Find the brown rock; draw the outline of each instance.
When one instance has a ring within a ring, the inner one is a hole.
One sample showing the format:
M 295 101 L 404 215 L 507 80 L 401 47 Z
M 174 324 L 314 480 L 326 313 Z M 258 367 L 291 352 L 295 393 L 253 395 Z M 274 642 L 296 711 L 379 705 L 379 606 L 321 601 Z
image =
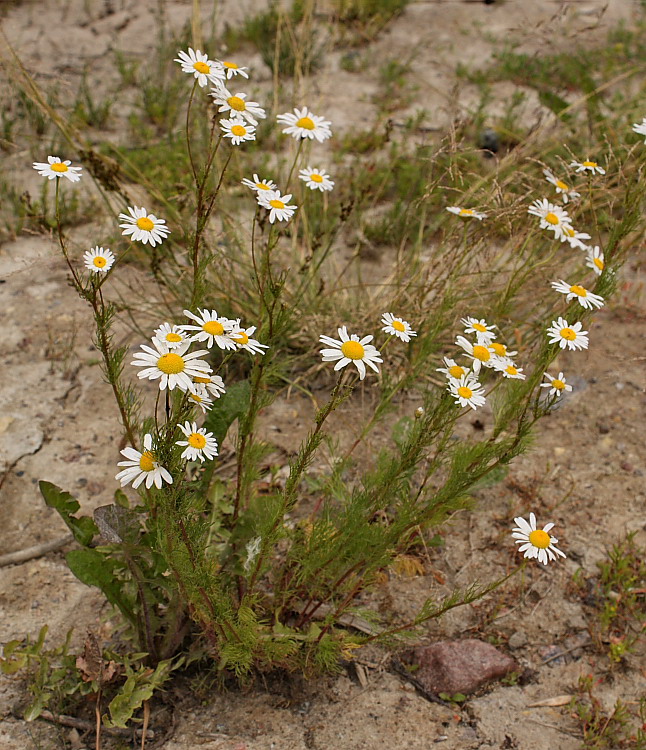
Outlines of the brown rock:
M 418 647 L 409 654 L 408 661 L 420 666 L 414 675 L 430 693 L 459 693 L 468 694 L 489 681 L 501 678 L 513 671 L 520 671 L 519 665 L 510 657 L 486 642 L 474 639 L 452 641 L 441 641 L 428 646 Z

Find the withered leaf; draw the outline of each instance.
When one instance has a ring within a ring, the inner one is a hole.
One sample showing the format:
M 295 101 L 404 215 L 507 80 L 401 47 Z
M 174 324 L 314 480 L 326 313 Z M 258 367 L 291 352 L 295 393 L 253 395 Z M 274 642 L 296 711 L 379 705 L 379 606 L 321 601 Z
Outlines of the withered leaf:
M 132 510 L 115 504 L 111 504 L 98 507 L 94 512 L 94 520 L 101 535 L 108 543 L 113 543 L 120 544 L 126 542 L 132 543 L 136 542 L 139 534 L 139 524 L 136 513 Z
M 81 676 L 84 681 L 89 682 L 97 681 L 101 685 L 109 682 L 119 673 L 119 665 L 112 661 L 107 662 L 103 659 L 100 647 L 97 638 L 92 632 L 88 630 L 84 645 L 83 656 L 79 655 L 76 660 L 76 667 L 81 672 Z

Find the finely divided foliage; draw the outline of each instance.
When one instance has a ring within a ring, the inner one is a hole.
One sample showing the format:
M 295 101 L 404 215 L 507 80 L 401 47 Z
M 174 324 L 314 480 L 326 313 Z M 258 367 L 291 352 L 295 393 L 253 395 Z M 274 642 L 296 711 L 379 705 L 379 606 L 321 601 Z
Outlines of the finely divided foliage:
M 137 498 L 121 493 L 109 512 L 120 519 L 119 533 L 98 523 L 106 545 L 83 538 L 69 565 L 80 579 L 100 587 L 119 610 L 149 665 L 164 664 L 197 638 L 218 669 L 239 675 L 279 667 L 309 671 L 337 668 L 341 656 L 372 640 L 394 643 L 452 607 L 475 600 L 507 579 L 455 591 L 439 602 L 432 594 L 416 615 L 388 625 L 370 612 L 371 626 L 350 630 L 346 617 L 398 556 L 415 550 L 423 534 L 468 505 L 470 489 L 494 470 L 503 468 L 527 447 L 534 425 L 573 389 L 551 363 L 566 349 L 571 369 L 591 340 L 582 325 L 612 291 L 616 249 L 638 222 L 633 198 L 606 243 L 586 197 L 606 170 L 593 161 L 548 165 L 535 181 L 552 195 L 525 200 L 514 217 L 522 242 L 513 237 L 518 265 L 486 268 L 488 282 L 474 294 L 469 276 L 491 256 L 478 238 L 491 227 L 500 236 L 509 231 L 512 198 L 499 189 L 496 202 L 464 194 L 465 205 L 484 205 L 486 212 L 452 205 L 455 194 L 442 195 L 439 182 L 424 184 L 423 195 L 438 193 L 433 229 L 451 224 L 430 270 L 404 254 L 387 285 L 388 299 L 355 280 L 351 267 L 359 256 L 343 259 L 338 273 L 323 273 L 342 237 L 339 230 L 368 191 L 338 171 L 342 160 L 334 161 L 336 184 L 321 165 L 328 156 L 333 123 L 302 105 L 270 119 L 262 105 L 227 85 L 247 82 L 249 69 L 190 48 L 176 53 L 186 91 L 186 169 L 194 189 L 186 220 L 159 191 L 150 193 L 169 223 L 143 207 L 122 205 L 120 246 L 112 252 L 100 246 L 75 257 L 58 221 L 58 239 L 77 293 L 92 306 L 106 379 L 114 394 L 127 442 L 115 479 Z M 127 349 L 113 347 L 111 326 L 118 307 L 106 301 L 111 279 L 125 270 L 123 257 L 135 248 L 137 257 L 150 257 L 156 281 L 170 291 L 164 315 L 145 331 L 147 338 L 125 369 Z M 268 446 L 260 440 L 259 416 L 275 397 L 281 383 L 307 391 L 315 408 L 311 429 L 293 449 L 287 476 L 267 469 Z M 533 511 L 527 521 L 520 515 L 506 547 L 542 564 L 565 556 L 550 533 L 552 522 L 538 529 Z M 395 407 L 401 411 L 390 446 L 368 466 L 354 461 L 353 451 Z M 60 185 L 80 181 L 82 169 L 51 155 L 33 168 L 56 185 L 56 215 L 61 210 Z M 270 120 L 295 141 L 278 139 L 290 156 L 266 163 L 259 155 Z M 488 424 L 482 439 L 455 440 L 455 422 L 476 410 Z M 229 232 L 231 195 L 243 204 L 249 230 Z M 333 412 L 357 440 L 341 450 L 330 433 Z M 195 108 L 212 114 L 208 136 L 196 137 Z M 555 269 L 552 284 L 539 271 L 547 254 L 569 268 Z M 424 406 L 409 407 L 405 391 L 416 391 Z M 597 246 L 586 245 L 592 234 L 573 229 L 573 219 L 596 235 Z M 363 421 L 359 404 L 372 405 L 371 417 Z M 521 280 L 534 288 L 526 298 L 519 292 Z M 317 456 L 323 469 L 307 472 Z M 223 229 L 212 220 L 217 204 Z M 644 122 L 632 129 L 644 135 Z M 524 268 L 537 273 L 527 281 Z

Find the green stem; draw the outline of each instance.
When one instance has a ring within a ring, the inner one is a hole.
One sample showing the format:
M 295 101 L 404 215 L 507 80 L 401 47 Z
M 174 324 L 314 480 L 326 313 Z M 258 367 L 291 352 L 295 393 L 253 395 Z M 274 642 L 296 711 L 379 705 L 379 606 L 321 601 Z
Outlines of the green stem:
M 58 239 L 61 250 L 73 278 L 74 285 L 78 294 L 90 304 L 93 310 L 95 320 L 97 337 L 96 341 L 103 358 L 105 375 L 112 388 L 113 392 L 120 414 L 123 427 L 132 446 L 136 449 L 137 443 L 134 429 L 130 421 L 128 409 L 124 401 L 119 381 L 110 347 L 110 340 L 106 323 L 106 308 L 100 286 L 92 283 L 87 290 L 84 287 L 68 256 L 60 219 L 59 189 L 60 178 L 56 178 L 55 209 Z
M 289 184 L 290 186 L 292 176 L 298 160 L 303 146 L 304 139 L 301 138 L 295 156 L 294 160 L 291 166 L 289 174 L 286 183 L 285 193 L 289 188 Z

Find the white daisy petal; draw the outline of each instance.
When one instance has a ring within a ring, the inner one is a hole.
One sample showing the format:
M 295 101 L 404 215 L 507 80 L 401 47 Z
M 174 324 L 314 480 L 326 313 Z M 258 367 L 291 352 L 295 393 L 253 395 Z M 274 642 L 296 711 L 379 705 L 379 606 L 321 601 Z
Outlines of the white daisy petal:
M 315 169 L 308 166 L 308 167 L 299 171 L 299 179 L 304 181 L 308 188 L 322 192 L 331 191 L 333 188 L 335 183 L 331 180 L 329 175 L 322 169 Z
M 68 160 L 63 161 L 58 157 L 48 156 L 48 163 L 33 162 L 33 167 L 42 177 L 47 177 L 50 181 L 60 177 L 64 177 L 73 183 L 79 181 L 81 178 L 82 167 L 71 166 L 71 162 Z
M 205 428 L 198 428 L 196 423 L 187 421 L 182 425 L 177 425 L 187 439 L 185 440 L 176 441 L 176 445 L 186 448 L 181 454 L 181 458 L 191 461 L 199 460 L 203 462 L 205 458 L 211 460 L 218 455 L 218 446 L 212 432 L 206 432 Z
M 127 236 L 132 235 L 132 241 L 141 241 L 144 245 L 148 243 L 153 247 L 163 242 L 170 233 L 170 231 L 165 225 L 165 220 L 157 218 L 154 214 L 148 214 L 145 208 L 139 208 L 135 207 L 128 207 L 129 215 L 122 213 L 119 214 L 119 218 L 125 222 L 118 225 L 123 229 L 122 235 Z
M 131 460 L 118 463 L 118 466 L 127 466 L 129 467 L 119 472 L 115 477 L 120 483 L 122 487 L 132 482 L 133 489 L 137 489 L 145 479 L 148 490 L 155 482 L 155 486 L 161 489 L 163 480 L 172 485 L 173 479 L 169 472 L 158 463 L 157 457 L 152 447 L 152 435 L 148 434 L 144 437 L 144 451 L 140 452 L 128 447 L 120 452 Z
M 94 273 L 107 273 L 114 263 L 115 258 L 112 252 L 106 248 L 96 246 L 89 251 L 85 252 L 83 258 L 86 269 Z
M 537 530 L 535 513 L 530 513 L 530 523 L 520 516 L 513 520 L 518 526 L 512 530 L 512 535 L 516 540 L 516 544 L 522 543 L 517 549 L 528 559 L 537 559 L 542 565 L 547 565 L 550 560 L 556 560 L 556 555 L 566 558 L 566 554 L 554 546 L 559 541 L 548 533 L 554 526 L 553 522 Z
M 548 340 L 550 344 L 558 343 L 561 349 L 567 348 L 571 350 L 588 349 L 588 331 L 581 331 L 582 325 L 580 322 L 570 325 L 564 318 L 559 317 L 557 321 L 553 321 L 551 326 L 547 330 Z
M 372 340 L 372 336 L 360 338 L 357 334 L 348 335 L 346 327 L 344 326 L 338 329 L 340 340 L 336 340 L 330 337 L 321 335 L 319 341 L 335 348 L 320 350 L 324 362 L 337 361 L 334 367 L 335 372 L 352 363 L 356 366 L 359 377 L 362 381 L 366 374 L 366 364 L 372 368 L 375 372 L 379 372 L 377 364 L 383 362 L 379 351 L 372 345 L 366 342 Z
M 398 338 L 407 343 L 410 342 L 411 338 L 418 335 L 412 328 L 408 322 L 399 317 L 395 316 L 389 312 L 382 315 L 381 321 L 384 326 L 381 330 L 390 335 Z M 360 343 L 363 344 L 372 339 L 372 336 L 363 338 Z
M 301 109 L 295 108 L 293 113 L 289 112 L 277 116 L 277 120 L 280 124 L 287 125 L 282 132 L 297 139 L 314 139 L 319 142 L 323 142 L 332 136 L 331 126 L 331 122 L 310 112 L 306 106 Z

